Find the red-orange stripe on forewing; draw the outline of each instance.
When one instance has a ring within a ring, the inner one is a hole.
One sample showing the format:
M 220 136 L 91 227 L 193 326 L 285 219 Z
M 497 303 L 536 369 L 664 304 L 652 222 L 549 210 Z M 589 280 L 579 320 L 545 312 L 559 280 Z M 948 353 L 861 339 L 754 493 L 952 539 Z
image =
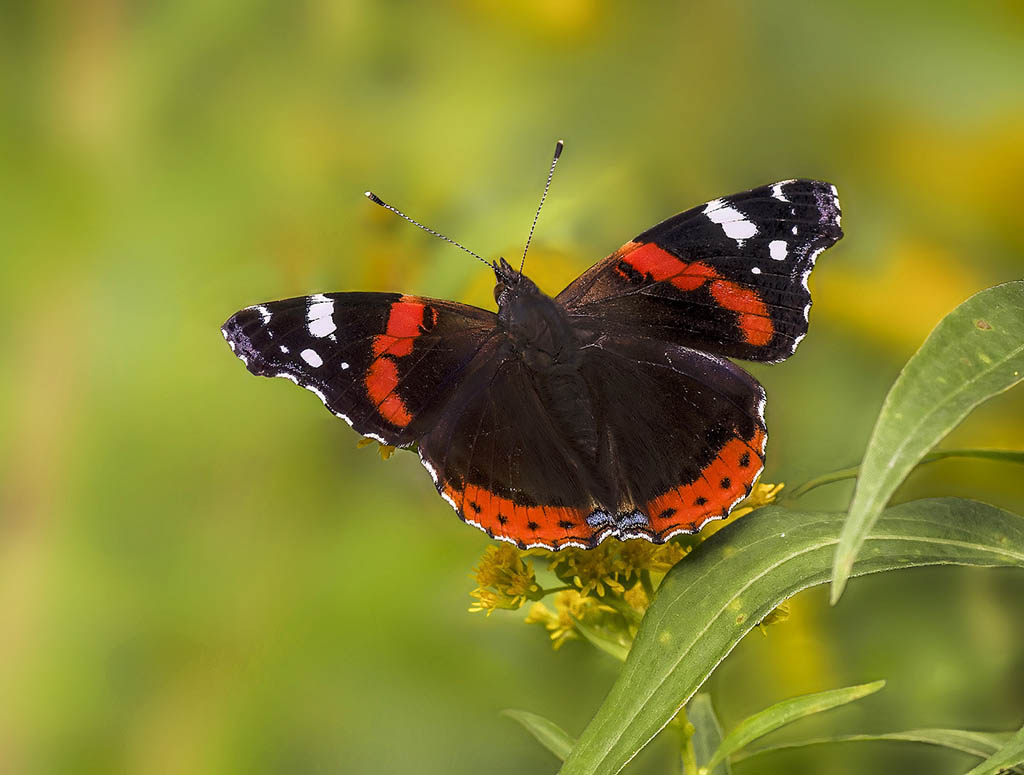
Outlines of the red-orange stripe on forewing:
M 377 410 L 384 419 L 399 427 L 405 427 L 412 420 L 412 416 L 402 400 L 394 391 L 398 383 L 398 375 L 397 366 L 394 361 L 386 357 L 381 357 L 372 362 L 365 380 L 368 395 L 377 407 Z
M 757 292 L 733 282 L 725 280 L 717 280 L 711 283 L 710 290 L 716 301 L 724 307 L 738 313 L 740 329 L 746 341 L 752 345 L 759 346 L 767 344 L 774 334 L 774 327 L 765 304 Z
M 392 304 L 387 324 L 386 333 L 390 336 L 398 338 L 416 338 L 421 332 L 424 320 L 425 304 L 416 300 L 415 297 L 402 296 L 400 300 Z

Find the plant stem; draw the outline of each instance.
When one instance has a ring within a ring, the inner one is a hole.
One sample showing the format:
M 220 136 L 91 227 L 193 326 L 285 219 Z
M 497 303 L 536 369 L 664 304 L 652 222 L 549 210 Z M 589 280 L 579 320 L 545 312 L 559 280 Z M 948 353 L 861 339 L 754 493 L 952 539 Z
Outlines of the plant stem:
M 683 775 L 698 775 L 699 771 L 693 741 L 693 736 L 695 731 L 695 727 L 688 719 L 684 708 L 680 710 L 676 718 L 680 725 L 682 739 L 681 752 L 681 757 L 682 771 Z
M 565 585 L 546 589 L 541 589 L 541 597 L 546 596 L 550 594 L 554 594 L 558 592 L 577 589 L 575 586 L 569 585 Z
M 654 589 L 649 570 L 643 569 L 640 574 L 640 580 L 645 593 L 649 602 L 653 601 L 654 597 Z

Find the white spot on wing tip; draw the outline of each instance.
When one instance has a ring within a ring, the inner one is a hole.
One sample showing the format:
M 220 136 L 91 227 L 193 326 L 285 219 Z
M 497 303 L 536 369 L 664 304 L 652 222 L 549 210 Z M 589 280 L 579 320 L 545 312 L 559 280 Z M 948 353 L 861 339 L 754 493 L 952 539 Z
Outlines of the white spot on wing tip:
M 791 181 L 785 181 L 774 184 L 771 189 L 773 198 L 784 202 L 788 202 L 791 200 L 788 200 L 782 191 L 782 186 Z
M 334 307 L 334 302 L 323 294 L 318 294 L 310 297 L 307 313 L 308 329 L 310 334 L 315 337 L 321 338 L 329 336 L 334 333 L 337 329 L 333 319 Z
M 713 222 L 721 226 L 726 236 L 739 242 L 751 238 L 757 234 L 757 226 L 747 218 L 741 211 L 729 206 L 724 206 L 723 200 L 715 200 L 706 205 L 703 212 Z
M 308 348 L 301 351 L 300 356 L 304 361 L 312 367 L 317 368 L 323 365 L 323 360 L 317 352 Z
M 756 275 L 757 275 L 761 274 L 761 270 L 759 267 L 755 266 L 751 268 L 751 272 Z
M 788 253 L 788 243 L 784 240 L 774 240 L 769 243 L 769 249 L 770 257 L 774 260 L 781 261 L 785 259 Z

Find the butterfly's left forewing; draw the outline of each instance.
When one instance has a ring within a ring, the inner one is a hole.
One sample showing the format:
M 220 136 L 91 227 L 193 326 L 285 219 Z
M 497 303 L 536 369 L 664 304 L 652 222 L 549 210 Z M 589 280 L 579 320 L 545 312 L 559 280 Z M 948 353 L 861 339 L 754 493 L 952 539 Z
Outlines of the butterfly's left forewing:
M 286 378 L 316 394 L 330 411 L 345 420 L 359 433 L 390 445 L 409 446 L 431 426 L 432 419 L 480 350 L 494 334 L 496 316 L 484 310 L 447 301 L 386 293 L 336 293 L 294 298 L 248 307 L 233 315 L 221 329 L 233 351 L 255 375 Z

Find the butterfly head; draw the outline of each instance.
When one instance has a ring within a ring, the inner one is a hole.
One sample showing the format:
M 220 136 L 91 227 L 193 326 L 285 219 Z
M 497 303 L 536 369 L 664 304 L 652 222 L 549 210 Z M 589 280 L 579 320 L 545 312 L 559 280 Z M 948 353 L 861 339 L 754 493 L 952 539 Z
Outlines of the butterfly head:
M 496 284 L 494 288 L 494 297 L 500 309 L 508 306 L 517 298 L 542 295 L 538 288 L 532 281 L 511 265 L 502 256 L 492 264 L 496 278 Z

